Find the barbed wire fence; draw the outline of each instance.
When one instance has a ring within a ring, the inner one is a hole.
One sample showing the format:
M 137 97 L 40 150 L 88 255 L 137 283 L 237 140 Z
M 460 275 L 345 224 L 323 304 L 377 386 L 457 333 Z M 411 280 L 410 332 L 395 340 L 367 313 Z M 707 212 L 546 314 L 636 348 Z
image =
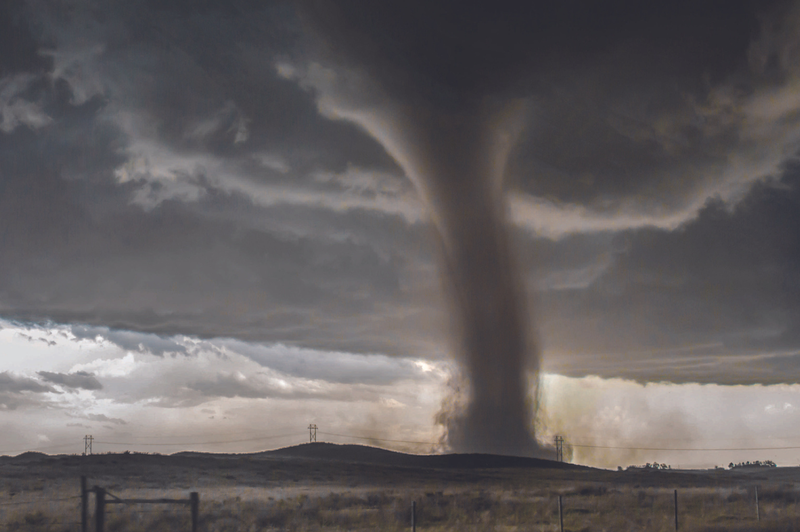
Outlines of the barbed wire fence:
M 88 488 L 87 476 L 81 476 L 79 495 L 57 498 L 49 497 L 0 503 L 1 530 L 15 531 L 19 530 L 50 529 L 55 526 L 59 531 L 104 532 L 106 519 L 110 506 L 173 505 L 189 506 L 189 514 L 169 521 L 175 530 L 188 530 L 198 532 L 201 522 L 199 492 L 191 492 L 188 498 L 122 498 L 99 486 Z M 552 530 L 563 532 L 567 517 L 574 526 L 580 518 L 590 518 L 592 512 L 598 512 L 597 501 L 606 497 L 613 497 L 613 490 L 608 491 L 604 488 L 588 490 L 559 491 L 524 504 L 552 507 L 557 500 L 557 512 L 540 511 L 537 524 L 546 525 Z M 441 518 L 441 509 L 453 505 L 455 501 L 441 493 L 428 493 L 421 501 L 405 496 L 394 496 L 396 500 L 408 505 L 410 522 L 406 522 L 406 518 L 400 518 L 401 526 L 410 525 L 414 531 L 416 527 L 437 526 Z M 655 510 L 653 502 L 657 497 L 663 500 L 656 506 L 662 514 L 660 530 L 664 530 L 664 522 L 673 521 L 675 531 L 679 529 L 684 518 L 699 520 L 697 500 L 693 508 L 679 504 L 679 489 L 654 488 L 646 497 L 650 498 L 649 506 Z M 759 522 L 763 515 L 759 499 L 759 485 L 743 490 L 750 494 L 753 511 L 738 518 Z M 34 510 L 9 520 L 8 509 L 30 508 Z M 159 513 L 162 517 L 165 512 L 136 508 L 135 514 Z M 693 498 L 691 488 L 685 488 L 686 502 L 691 502 Z M 732 502 L 729 496 L 720 498 L 721 505 Z M 54 502 L 63 505 L 55 510 L 56 517 L 52 518 Z M 69 515 L 77 515 L 80 519 L 70 520 L 65 518 Z M 42 506 L 48 507 L 50 516 L 41 510 Z M 302 504 L 293 510 L 302 513 Z M 746 500 L 746 496 L 734 502 L 738 504 Z M 641 500 L 644 492 L 640 489 L 638 495 Z M 212 522 L 216 517 L 210 514 L 209 518 Z M 90 505 L 90 495 L 94 504 Z M 395 512 L 395 518 L 401 516 Z
M 82 506 L 81 495 L 57 498 L 39 498 L 31 500 L 0 503 L 0 530 L 26 530 L 44 525 L 57 525 L 62 531 L 81 531 L 81 519 L 69 520 L 62 519 L 70 515 L 78 515 Z M 57 520 L 48 519 L 46 514 L 40 510 L 44 502 L 50 510 L 54 503 L 61 503 L 74 501 L 76 505 L 67 507 L 71 512 L 58 512 L 60 516 Z M 33 511 L 26 512 L 21 516 L 17 516 L 13 510 L 27 510 L 28 509 Z M 20 517 L 18 520 L 8 517 Z

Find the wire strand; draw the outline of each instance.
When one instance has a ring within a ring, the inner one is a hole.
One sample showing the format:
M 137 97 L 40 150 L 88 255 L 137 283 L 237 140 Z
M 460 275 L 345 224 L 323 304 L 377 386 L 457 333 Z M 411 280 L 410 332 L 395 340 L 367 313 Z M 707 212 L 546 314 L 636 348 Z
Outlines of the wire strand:
M 657 447 L 630 445 L 600 445 L 576 443 L 565 441 L 567 445 L 573 448 L 639 451 L 705 452 L 746 451 L 765 451 L 796 450 L 800 449 L 800 445 L 794 446 L 766 446 L 742 447 Z M 253 438 L 226 440 L 183 442 L 168 442 L 150 443 L 127 441 L 112 441 L 94 440 L 94 444 L 140 447 L 174 446 L 217 445 L 265 441 L 284 438 L 305 436 L 305 432 L 292 433 L 276 435 L 269 435 Z M 325 431 L 317 431 L 319 435 L 347 438 L 368 441 L 436 446 L 440 442 L 378 438 L 329 432 Z M 23 449 L 0 451 L 0 454 L 5 454 L 19 452 L 35 452 L 68 447 L 72 447 L 71 443 L 30 449 Z M 769 439 L 790 439 L 774 437 Z M 720 441 L 737 441 L 733 439 Z
M 295 433 L 293 434 L 275 435 L 256 438 L 232 440 L 220 441 L 192 442 L 170 443 L 152 443 L 130 442 L 113 442 L 96 440 L 93 442 L 97 444 L 114 445 L 143 446 L 180 446 L 203 445 L 238 443 L 258 441 L 290 437 L 296 437 L 303 436 L 305 433 Z
M 793 450 L 800 449 L 800 446 L 772 447 L 758 447 L 736 448 L 677 448 L 655 447 L 634 447 L 612 446 L 590 445 L 570 444 L 567 442 L 571 447 L 582 448 L 614 449 L 619 450 L 632 450 L 663 451 L 711 452 L 730 451 L 755 451 L 778 450 Z
M 25 501 L 5 503 L 0 503 L 0 506 L 14 506 L 32 504 L 40 504 L 42 500 L 36 500 L 34 501 Z M 47 502 L 61 502 L 76 499 L 80 499 L 82 496 L 73 496 L 71 497 L 55 499 L 47 499 Z
M 433 445 L 437 445 L 437 443 L 426 441 L 413 441 L 401 440 L 389 439 L 375 438 L 363 436 L 349 435 L 318 431 L 318 434 L 333 436 L 366 440 L 371 441 L 393 442 L 400 443 L 418 444 Z

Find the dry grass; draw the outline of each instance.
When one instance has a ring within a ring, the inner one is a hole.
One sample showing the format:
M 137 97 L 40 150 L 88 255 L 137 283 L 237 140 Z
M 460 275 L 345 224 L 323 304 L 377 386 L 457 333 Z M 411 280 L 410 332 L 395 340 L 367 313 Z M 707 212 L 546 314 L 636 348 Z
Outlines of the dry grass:
M 535 490 L 522 492 L 472 489 L 426 492 L 392 489 L 356 493 L 349 491 L 258 500 L 237 498 L 215 499 L 211 493 L 201 494 L 201 530 L 209 532 L 238 531 L 397 531 L 410 529 L 412 499 L 416 502 L 418 530 L 423 531 L 554 531 L 558 530 L 557 494 Z M 674 530 L 673 490 L 657 488 L 608 488 L 594 485 L 574 485 L 562 490 L 565 531 L 642 531 L 665 532 Z M 765 490 L 761 496 L 761 521 L 757 523 L 752 490 L 740 490 L 699 488 L 679 490 L 679 530 L 704 532 L 727 531 L 787 531 L 800 529 L 800 511 L 794 498 L 794 491 L 776 487 Z M 190 530 L 188 506 L 113 506 L 108 507 L 106 527 L 109 532 Z M 73 501 L 15 508 L 4 514 L 3 523 L 7 530 L 58 532 L 77 529 L 75 524 L 69 526 L 65 521 L 78 521 L 78 507 Z
M 189 491 L 199 491 L 202 532 L 245 531 L 397 531 L 410 529 L 412 500 L 417 503 L 417 529 L 423 532 L 446 531 L 558 531 L 558 495 L 562 495 L 565 531 L 642 531 L 665 532 L 674 530 L 673 488 L 679 491 L 679 530 L 702 532 L 786 531 L 800 529 L 800 507 L 792 470 L 773 470 L 769 477 L 716 472 L 631 474 L 599 471 L 544 471 L 535 469 L 459 470 L 386 468 L 353 464 L 300 461 L 260 461 L 206 458 L 198 461 L 180 461 L 162 457 L 132 462 L 113 456 L 88 461 L 50 460 L 28 464 L 0 465 L 0 531 L 66 532 L 79 530 L 79 474 L 90 475 L 90 485 L 98 484 L 120 498 L 187 498 Z M 191 530 L 189 506 L 107 505 L 106 530 L 110 532 Z M 754 485 L 759 484 L 761 521 L 756 521 Z

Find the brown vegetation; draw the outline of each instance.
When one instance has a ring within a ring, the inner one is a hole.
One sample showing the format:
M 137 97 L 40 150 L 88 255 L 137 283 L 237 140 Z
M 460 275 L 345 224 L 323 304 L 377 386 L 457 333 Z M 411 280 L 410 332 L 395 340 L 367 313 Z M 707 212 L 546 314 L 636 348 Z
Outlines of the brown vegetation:
M 54 457 L 34 455 L 0 459 L 0 523 L 8 530 L 55 532 L 79 530 L 79 476 L 88 475 L 90 485 L 99 485 L 120 498 L 187 497 L 190 490 L 200 492 L 201 531 L 246 531 L 409 530 L 411 502 L 416 500 L 419 531 L 558 530 L 558 495 L 562 495 L 565 530 L 577 531 L 674 530 L 673 490 L 678 489 L 680 530 L 698 531 L 747 530 L 775 531 L 800 529 L 800 511 L 794 468 L 763 468 L 727 471 L 634 470 L 618 472 L 521 461 L 476 457 L 416 457 L 357 447 L 317 445 L 252 455 L 216 455 L 189 453 L 170 456 L 135 454 Z M 186 507 L 112 505 L 107 516 L 106 531 L 163 530 L 189 530 L 190 515 Z M 757 523 L 754 488 L 758 484 L 761 521 Z

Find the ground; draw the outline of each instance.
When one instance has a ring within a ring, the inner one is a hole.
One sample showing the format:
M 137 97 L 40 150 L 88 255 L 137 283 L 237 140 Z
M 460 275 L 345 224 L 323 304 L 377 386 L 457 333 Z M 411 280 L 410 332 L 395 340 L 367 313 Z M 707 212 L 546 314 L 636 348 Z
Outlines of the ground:
M 200 531 L 357 530 L 410 530 L 412 502 L 416 504 L 416 524 L 419 531 L 460 530 L 559 531 L 558 501 L 561 496 L 564 531 L 675 530 L 674 494 L 677 489 L 679 531 L 800 530 L 797 481 L 800 477 L 800 468 L 763 468 L 697 471 L 607 471 L 541 460 L 478 455 L 415 456 L 369 448 L 318 443 L 256 454 L 238 455 L 179 453 L 171 456 L 133 453 L 49 456 L 36 453 L 0 458 L 0 522 L 6 530 L 61 532 L 80 530 L 80 477 L 85 475 L 89 488 L 96 485 L 107 489 L 109 499 L 171 498 L 188 500 L 191 491 L 200 493 Z M 105 525 L 106 531 L 161 530 L 191 530 L 189 505 L 109 504 Z M 90 530 L 94 530 L 94 495 L 89 496 Z M 760 501 L 756 509 L 756 487 Z

